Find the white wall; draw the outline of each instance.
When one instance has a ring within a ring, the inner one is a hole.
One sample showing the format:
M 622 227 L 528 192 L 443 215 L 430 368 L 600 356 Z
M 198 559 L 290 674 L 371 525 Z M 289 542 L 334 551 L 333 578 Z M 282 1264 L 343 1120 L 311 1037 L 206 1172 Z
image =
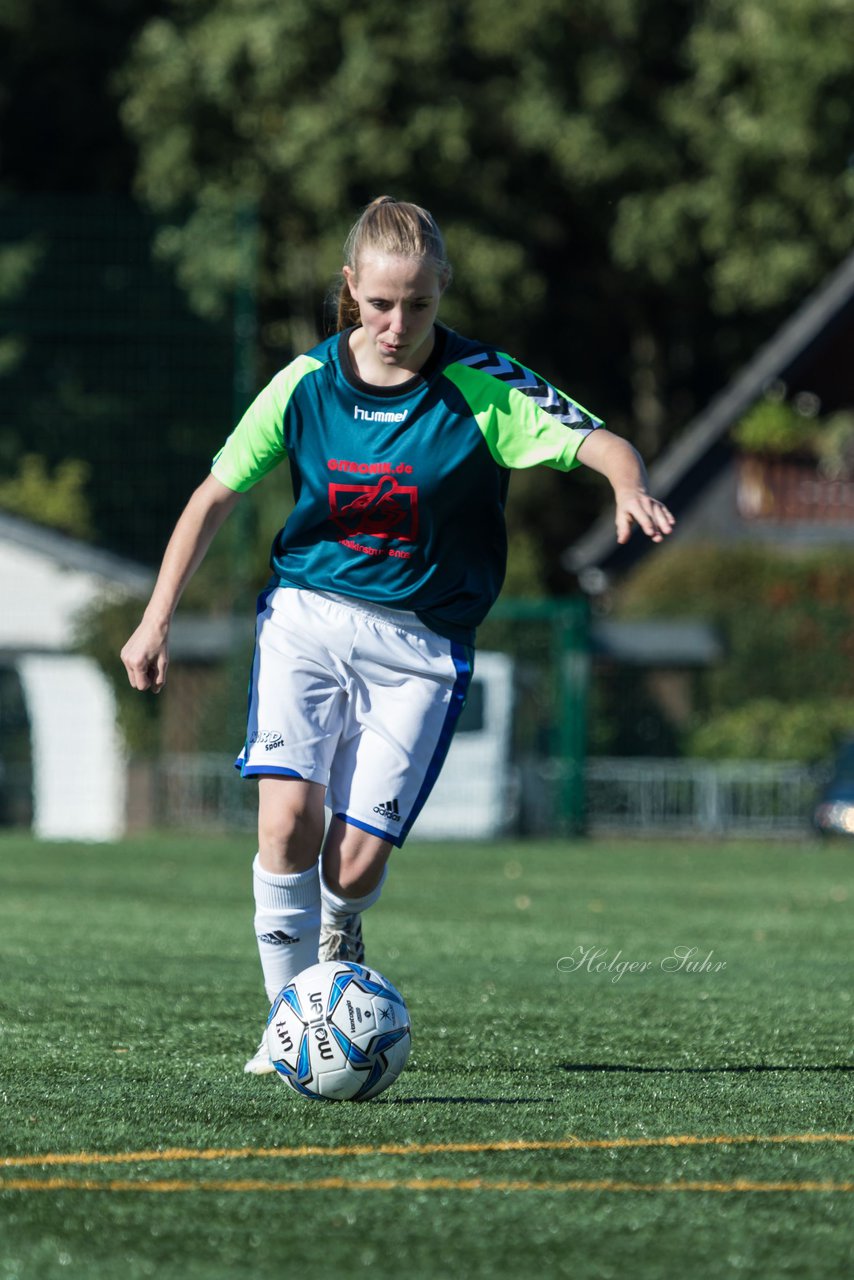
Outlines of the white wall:
M 105 587 L 105 582 L 96 575 L 58 564 L 39 552 L 16 543 L 4 541 L 0 547 L 0 648 L 9 650 L 46 649 L 64 650 L 70 646 L 78 612 L 93 600 Z
M 144 595 L 148 571 L 138 565 L 5 514 L 0 514 L 0 651 L 19 671 L 30 721 L 33 771 L 34 833 L 49 839 L 106 840 L 123 834 L 125 823 L 126 763 L 118 729 L 112 688 L 96 663 L 72 652 L 81 611 L 106 595 Z
M 30 720 L 33 782 L 33 833 L 42 838 L 95 841 L 115 839 L 125 831 L 126 773 L 123 746 L 117 729 L 115 701 L 109 683 L 94 660 L 79 655 L 41 654 L 21 657 L 17 663 Z

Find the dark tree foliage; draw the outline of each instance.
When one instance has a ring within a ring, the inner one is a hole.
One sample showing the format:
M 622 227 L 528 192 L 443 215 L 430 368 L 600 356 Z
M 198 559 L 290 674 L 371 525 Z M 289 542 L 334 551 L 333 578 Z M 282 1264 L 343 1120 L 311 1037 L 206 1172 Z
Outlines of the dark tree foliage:
M 652 458 L 852 246 L 853 7 L 845 0 L 585 0 L 437 0 L 390 9 L 374 0 L 73 0 L 7 0 L 0 11 L 0 196 L 44 192 L 133 194 L 157 220 L 156 259 L 173 270 L 194 310 L 212 326 L 230 324 L 257 226 L 256 304 L 261 320 L 257 384 L 322 331 L 324 297 L 339 268 L 341 242 L 357 208 L 382 190 L 426 203 L 444 224 L 457 271 L 444 316 L 452 325 L 503 345 L 587 404 Z M 601 484 L 582 475 L 572 483 L 540 471 L 513 479 L 513 519 L 533 532 L 545 566 L 584 528 L 604 500 Z M 146 412 L 149 453 L 163 460 L 166 487 L 194 452 L 206 459 L 208 440 L 162 407 Z M 0 248 L 0 301 L 32 280 L 34 244 L 21 237 Z M 80 431 L 81 455 L 98 467 L 85 450 L 103 448 L 104 433 Z M 116 542 L 115 517 L 102 512 L 97 532 Z M 18 351 L 0 344 L 0 377 Z

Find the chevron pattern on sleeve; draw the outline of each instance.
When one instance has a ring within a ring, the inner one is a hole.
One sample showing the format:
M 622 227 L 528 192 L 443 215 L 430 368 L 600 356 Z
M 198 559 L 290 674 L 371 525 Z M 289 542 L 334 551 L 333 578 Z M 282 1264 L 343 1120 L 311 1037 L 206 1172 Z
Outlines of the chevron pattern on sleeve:
M 459 363 L 494 377 L 529 396 L 540 408 L 568 427 L 590 422 L 588 415 L 568 397 L 533 372 L 502 353 L 493 350 L 480 352 L 459 361 Z

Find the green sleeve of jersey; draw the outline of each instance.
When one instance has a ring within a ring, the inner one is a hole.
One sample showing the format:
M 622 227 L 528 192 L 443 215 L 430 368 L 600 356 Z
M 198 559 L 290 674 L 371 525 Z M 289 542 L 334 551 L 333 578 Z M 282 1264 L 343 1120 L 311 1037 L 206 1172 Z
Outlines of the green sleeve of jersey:
M 246 492 L 286 457 L 284 418 L 288 403 L 297 385 L 305 375 L 322 366 L 321 362 L 304 354 L 296 359 L 278 374 L 255 399 L 213 460 L 211 473 L 226 486 L 236 492 Z
M 545 465 L 566 472 L 579 465 L 576 453 L 585 437 L 603 422 L 564 394 L 503 353 L 497 353 L 495 364 L 477 368 L 466 362 L 453 363 L 444 372 L 463 395 L 496 462 L 505 467 L 516 469 Z

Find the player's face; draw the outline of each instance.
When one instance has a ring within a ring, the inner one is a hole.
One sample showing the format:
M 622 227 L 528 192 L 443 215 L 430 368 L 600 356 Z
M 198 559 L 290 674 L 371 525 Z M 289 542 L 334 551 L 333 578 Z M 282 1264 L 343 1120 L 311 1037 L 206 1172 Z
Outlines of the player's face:
M 373 254 L 366 254 L 360 262 L 357 275 L 345 266 L 344 274 L 351 293 L 359 308 L 362 328 L 355 331 L 349 342 L 361 376 L 365 381 L 388 385 L 408 379 L 422 367 L 431 353 L 434 342 L 434 324 L 444 284 L 434 265 L 419 259 Z

